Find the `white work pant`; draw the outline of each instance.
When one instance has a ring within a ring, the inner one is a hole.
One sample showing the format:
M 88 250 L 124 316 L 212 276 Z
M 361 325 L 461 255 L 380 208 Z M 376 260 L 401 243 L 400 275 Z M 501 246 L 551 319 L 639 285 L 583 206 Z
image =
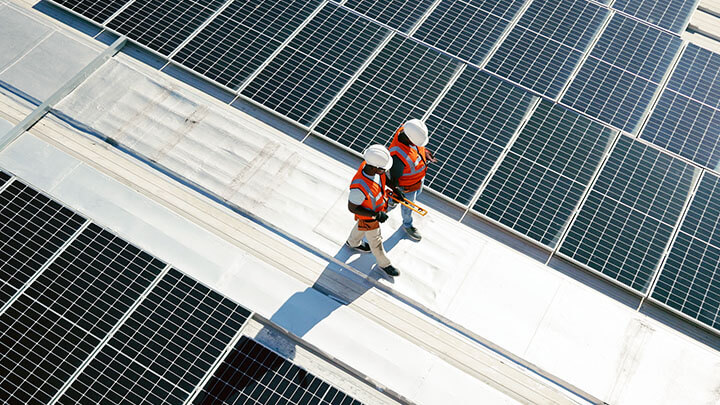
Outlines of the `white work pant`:
M 359 230 L 357 222 L 353 228 L 348 239 L 349 246 L 358 247 L 362 242 L 364 236 L 367 240 L 372 253 L 375 256 L 378 266 L 384 268 L 391 265 L 391 263 L 387 256 L 382 243 L 382 236 L 380 226 L 376 229 L 365 231 Z

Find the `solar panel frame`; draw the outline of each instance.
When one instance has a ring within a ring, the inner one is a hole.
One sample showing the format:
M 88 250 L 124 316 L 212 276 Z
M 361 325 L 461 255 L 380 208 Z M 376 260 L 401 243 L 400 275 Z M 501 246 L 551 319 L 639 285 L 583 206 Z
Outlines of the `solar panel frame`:
M 484 68 L 526 88 L 555 99 L 568 82 L 573 72 L 590 46 L 592 40 L 599 32 L 610 13 L 606 8 L 586 0 L 560 0 L 556 2 L 532 2 L 489 59 Z
M 100 4 L 104 2 L 93 0 L 50 0 L 50 2 L 63 8 L 73 13 L 98 24 L 102 25 L 120 10 L 134 0 L 106 0 L 106 4 Z
M 389 35 L 390 31 L 338 6 L 327 4 L 258 74 L 242 91 L 243 95 L 305 126 L 310 126 L 323 112 L 330 103 L 362 68 Z M 338 62 L 343 68 L 335 67 Z M 358 42 L 362 43 L 358 46 L 354 46 Z
M 11 181 L 13 177 L 9 174 L 2 171 L 0 171 L 0 192 L 2 192 L 7 184 Z
M 646 294 L 659 268 L 663 254 L 669 245 L 682 213 L 689 202 L 689 194 L 698 180 L 699 169 L 640 142 L 625 136 L 620 136 L 568 230 L 561 241 L 555 254 L 592 271 L 635 293 Z M 646 178 L 654 181 L 642 181 Z M 636 242 L 640 238 L 642 243 Z

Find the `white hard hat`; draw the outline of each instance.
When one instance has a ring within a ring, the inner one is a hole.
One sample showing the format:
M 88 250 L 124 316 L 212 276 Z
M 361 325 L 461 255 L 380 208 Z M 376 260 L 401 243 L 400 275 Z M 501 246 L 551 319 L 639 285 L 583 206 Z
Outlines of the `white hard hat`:
M 380 144 L 376 144 L 371 146 L 364 152 L 363 156 L 365 160 L 369 165 L 388 170 L 392 167 L 392 159 L 390 153 L 387 148 Z
M 423 122 L 418 119 L 411 119 L 405 123 L 403 127 L 405 133 L 410 141 L 415 145 L 423 147 L 427 145 L 429 138 L 427 126 Z

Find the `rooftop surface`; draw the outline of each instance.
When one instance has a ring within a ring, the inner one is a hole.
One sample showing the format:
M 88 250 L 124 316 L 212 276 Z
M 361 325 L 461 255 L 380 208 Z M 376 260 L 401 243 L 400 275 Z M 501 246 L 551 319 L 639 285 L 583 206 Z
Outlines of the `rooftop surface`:
M 52 111 L 0 153 L 0 167 L 256 313 L 287 334 L 320 351 L 321 356 L 368 380 L 370 389 L 349 382 L 345 385 L 366 403 L 515 403 L 708 404 L 720 402 L 720 337 L 685 323 L 638 298 L 564 262 L 475 217 L 466 215 L 428 193 L 419 198 L 432 212 L 419 220 L 425 238 L 418 244 L 402 237 L 399 212 L 394 212 L 382 228 L 390 258 L 404 273 L 392 281 L 375 269 L 373 257 L 357 255 L 342 246 L 354 221 L 346 209 L 347 185 L 360 160 L 243 101 L 235 100 L 176 69 L 157 70 L 164 64 L 128 45 L 53 107 Z M 92 41 L 93 28 L 41 3 L 0 2 L 0 25 L 17 36 L 0 36 L 0 131 L 16 125 L 105 49 L 108 41 Z

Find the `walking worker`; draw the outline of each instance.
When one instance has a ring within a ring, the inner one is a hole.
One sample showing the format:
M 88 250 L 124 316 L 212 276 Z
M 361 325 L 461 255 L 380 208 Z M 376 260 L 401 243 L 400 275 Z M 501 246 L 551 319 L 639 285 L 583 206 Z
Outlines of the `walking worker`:
M 432 152 L 425 148 L 429 139 L 428 129 L 424 123 L 418 119 L 411 119 L 398 129 L 395 134 L 389 149 L 393 162 L 389 173 L 388 184 L 399 199 L 405 198 L 413 202 L 421 192 L 428 162 L 437 162 Z M 412 210 L 404 205 L 401 208 L 404 229 L 410 238 L 419 241 L 422 237 L 417 228 L 413 226 Z M 395 208 L 392 200 L 390 209 Z
M 390 276 L 399 276 L 399 271 L 391 265 L 383 246 L 380 224 L 386 221 L 388 217 L 386 212 L 387 208 L 388 193 L 386 187 L 386 176 L 385 171 L 391 167 L 392 159 L 387 148 L 381 145 L 377 144 L 369 147 L 364 153 L 364 159 L 350 185 L 348 208 L 350 212 L 354 213 L 357 224 L 353 228 L 345 245 L 361 252 L 372 252 L 376 259 L 378 266 Z M 363 237 L 367 238 L 367 242 L 363 242 Z

